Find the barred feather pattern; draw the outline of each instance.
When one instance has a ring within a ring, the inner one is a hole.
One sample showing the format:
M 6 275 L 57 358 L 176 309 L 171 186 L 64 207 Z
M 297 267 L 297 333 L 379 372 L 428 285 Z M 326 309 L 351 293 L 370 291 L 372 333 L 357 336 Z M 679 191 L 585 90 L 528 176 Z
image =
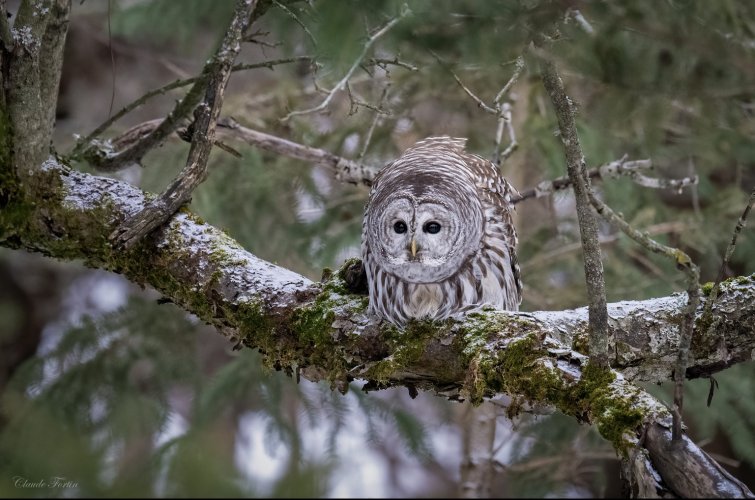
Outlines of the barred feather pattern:
M 370 312 L 402 327 L 411 319 L 427 318 L 438 320 L 487 306 L 505 310 L 517 310 L 521 301 L 522 284 L 516 255 L 517 235 L 512 221 L 513 205 L 510 200 L 517 192 L 490 161 L 465 151 L 466 139 L 443 136 L 424 139 L 408 149 L 397 159 L 383 168 L 374 181 L 365 211 L 362 228 L 362 256 L 368 280 Z M 444 234 L 428 235 L 421 225 L 430 219 L 443 221 Z M 411 239 L 421 242 L 417 255 L 411 253 Z M 405 222 L 406 234 L 397 234 L 396 223 Z

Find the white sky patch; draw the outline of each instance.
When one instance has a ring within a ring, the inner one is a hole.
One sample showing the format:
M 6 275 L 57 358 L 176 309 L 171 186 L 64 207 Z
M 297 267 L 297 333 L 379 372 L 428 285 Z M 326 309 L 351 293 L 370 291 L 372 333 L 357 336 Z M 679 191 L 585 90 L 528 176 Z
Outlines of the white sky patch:
M 188 429 L 188 423 L 182 415 L 174 411 L 170 411 L 167 418 L 166 424 L 161 432 L 156 435 L 154 441 L 156 449 L 164 445 L 170 441 L 184 435 Z M 162 466 L 156 475 L 155 484 L 155 490 L 158 496 L 162 496 L 166 495 L 168 486 L 168 466 Z M 176 450 L 168 450 L 166 458 L 172 455 Z M 165 460 L 161 463 L 168 465 L 170 460 Z
M 298 188 L 295 193 L 297 205 L 296 210 L 297 218 L 301 221 L 307 223 L 311 223 L 321 218 L 324 211 L 324 204 L 313 196 L 313 195 L 301 188 Z
M 263 491 L 271 486 L 274 481 L 278 479 L 285 470 L 288 454 L 284 443 L 278 443 L 274 450 L 270 450 L 270 438 L 265 435 L 268 429 L 268 416 L 255 412 L 248 412 L 240 417 L 237 437 L 235 445 L 235 462 L 237 467 L 249 480 L 253 484 L 256 491 Z
M 385 458 L 383 455 L 372 450 L 366 441 L 367 431 L 366 419 L 361 417 L 361 413 L 355 408 L 356 403 L 349 397 L 348 412 L 345 428 L 339 434 L 336 450 L 336 457 L 349 457 L 340 464 L 332 476 L 331 490 L 329 496 L 333 498 L 356 498 L 360 497 L 383 498 L 391 494 Z
M 334 259 L 334 265 L 340 266 L 344 261 L 350 258 L 357 257 L 361 257 L 361 249 L 359 245 L 352 245 L 343 248 L 339 250 Z
M 356 154 L 360 141 L 360 134 L 353 132 L 346 137 L 343 143 L 343 151 L 344 155 L 349 156 Z

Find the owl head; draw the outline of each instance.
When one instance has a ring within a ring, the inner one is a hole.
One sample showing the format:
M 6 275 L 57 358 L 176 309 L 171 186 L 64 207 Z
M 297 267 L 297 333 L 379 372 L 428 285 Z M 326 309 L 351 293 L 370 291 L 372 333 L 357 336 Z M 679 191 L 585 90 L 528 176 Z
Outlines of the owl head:
M 400 158 L 383 169 L 373 185 L 366 218 L 366 232 L 367 242 L 379 266 L 388 272 L 406 281 L 416 283 L 430 283 L 443 281 L 459 270 L 464 261 L 480 249 L 483 232 L 483 213 L 473 182 L 457 162 L 464 159 L 452 153 L 439 158 L 435 147 L 432 156 L 423 154 L 422 148 L 415 147 L 407 151 Z

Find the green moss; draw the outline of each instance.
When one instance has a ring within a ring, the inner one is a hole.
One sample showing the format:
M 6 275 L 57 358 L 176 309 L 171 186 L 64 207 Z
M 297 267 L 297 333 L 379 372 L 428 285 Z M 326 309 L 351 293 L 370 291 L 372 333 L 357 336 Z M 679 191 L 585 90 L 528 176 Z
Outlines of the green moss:
M 346 274 L 347 270 L 353 266 L 361 265 L 361 259 L 356 257 L 350 258 L 346 260 L 338 270 L 337 275 L 341 280 L 346 281 Z
M 429 344 L 438 336 L 448 335 L 449 322 L 440 322 L 429 320 L 411 320 L 403 330 L 386 323 L 381 326 L 381 334 L 388 346 L 391 353 L 389 357 L 371 365 L 367 371 L 365 377 L 380 384 L 387 382 L 392 376 L 405 367 L 417 366 L 421 361 L 427 350 Z
M 18 178 L 13 168 L 12 141 L 12 127 L 6 108 L 0 105 L 0 240 L 6 239 L 18 232 L 20 227 L 24 227 L 33 208 L 26 200 Z
M 609 369 L 603 368 L 589 363 L 582 371 L 581 378 L 577 383 L 570 387 L 558 398 L 556 406 L 565 413 L 575 416 L 579 419 L 596 423 L 598 430 L 603 437 L 611 442 L 618 451 L 625 452 L 631 444 L 626 439 L 626 435 L 635 436 L 644 416 L 643 409 L 636 406 L 636 398 L 631 395 L 620 395 L 612 384 L 615 379 L 615 374 Z
M 466 362 L 473 359 L 481 350 L 485 348 L 494 340 L 501 341 L 513 336 L 520 336 L 536 325 L 529 320 L 515 315 L 493 314 L 488 314 L 481 312 L 472 312 L 467 315 L 466 320 L 458 335 L 462 342 L 461 350 Z
M 701 286 L 701 290 L 703 295 L 705 296 L 709 296 L 713 288 L 714 284 L 713 282 L 707 282 Z
M 614 386 L 615 376 L 612 371 L 589 364 L 583 368 L 580 379 L 571 384 L 557 372 L 553 360 L 536 335 L 532 334 L 522 339 L 512 342 L 503 349 L 484 347 L 471 359 L 466 384 L 472 402 L 478 404 L 486 397 L 502 392 L 519 396 L 520 400 L 513 400 L 507 412 L 510 417 L 515 417 L 524 401 L 552 404 L 564 413 L 583 421 L 595 423 L 602 436 L 612 442 L 616 449 L 623 452 L 630 445 L 626 436 L 634 436 L 644 417 L 643 409 L 636 406 L 636 396 L 621 394 Z M 478 345 L 484 334 L 479 332 L 475 335 L 468 333 L 468 340 Z
M 428 345 L 437 335 L 442 337 L 444 328 L 448 323 L 429 320 L 411 320 L 402 332 L 394 328 L 386 330 L 391 335 L 390 340 L 394 349 L 393 354 L 395 360 L 404 366 L 408 366 L 420 358 L 426 350 Z
M 512 394 L 520 394 L 530 401 L 542 401 L 547 402 L 554 401 L 563 392 L 563 382 L 551 368 L 543 364 L 545 353 L 541 342 L 532 335 L 523 340 L 510 344 L 503 353 L 501 365 L 503 369 L 503 389 Z
M 242 336 L 242 341 L 256 345 L 268 347 L 275 337 L 275 325 L 264 311 L 264 305 L 261 301 L 251 300 L 252 301 L 238 303 L 236 307 L 230 311 L 227 311 L 229 318 L 232 319 L 234 324 L 240 325 L 240 332 Z

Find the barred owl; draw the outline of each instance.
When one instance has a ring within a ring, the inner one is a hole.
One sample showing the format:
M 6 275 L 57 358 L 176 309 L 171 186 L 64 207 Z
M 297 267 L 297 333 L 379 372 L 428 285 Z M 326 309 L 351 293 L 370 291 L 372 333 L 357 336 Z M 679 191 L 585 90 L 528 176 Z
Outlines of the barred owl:
M 512 222 L 513 207 L 509 197 L 516 192 L 491 162 L 465 151 L 466 138 L 429 137 L 410 147 L 397 159 L 383 168 L 374 181 L 363 218 L 361 251 L 368 282 L 370 311 L 398 326 L 413 318 L 441 319 L 488 305 L 501 309 L 516 310 L 521 302 L 521 280 L 515 250 L 517 238 Z

